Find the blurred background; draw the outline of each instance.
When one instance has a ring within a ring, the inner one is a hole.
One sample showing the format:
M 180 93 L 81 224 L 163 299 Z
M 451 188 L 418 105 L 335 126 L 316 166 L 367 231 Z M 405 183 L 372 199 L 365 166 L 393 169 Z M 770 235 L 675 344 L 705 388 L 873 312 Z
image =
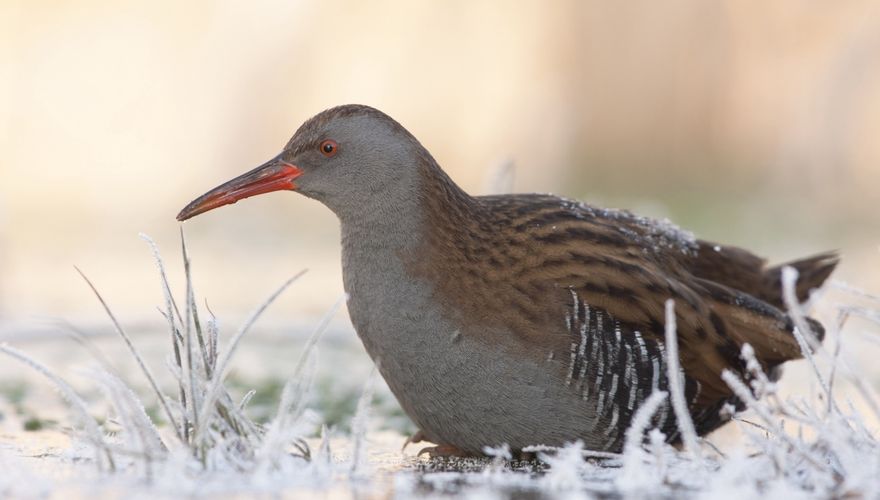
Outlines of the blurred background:
M 302 121 L 331 105 L 363 102 L 385 111 L 414 133 L 458 183 L 471 193 L 484 192 L 494 167 L 510 160 L 515 166 L 514 192 L 549 192 L 669 219 L 703 237 L 750 248 L 777 261 L 838 248 L 844 257 L 836 277 L 875 292 L 880 284 L 880 5 L 875 1 L 819 2 L 801 0 L 708 2 L 701 0 L 607 2 L 578 0 L 505 2 L 473 1 L 425 2 L 290 1 L 220 2 L 3 0 L 0 4 L 0 325 L 2 337 L 28 341 L 62 318 L 88 331 L 108 327 L 97 302 L 73 270 L 75 264 L 91 277 L 125 324 L 162 324 L 155 307 L 163 301 L 154 265 L 139 232 L 150 234 L 165 252 L 173 285 L 182 287 L 176 212 L 197 195 L 275 155 Z M 287 277 L 306 267 L 311 271 L 285 295 L 267 321 L 309 321 L 328 309 L 342 292 L 337 220 L 326 208 L 293 193 L 274 193 L 202 215 L 185 224 L 198 292 L 218 315 L 234 324 Z
M 880 5 L 875 2 L 714 2 L 675 0 L 669 2 L 529 1 L 500 4 L 493 2 L 301 2 L 3 1 L 0 6 L 0 317 L 19 320 L 47 315 L 73 318 L 97 313 L 96 304 L 72 269 L 78 264 L 96 283 L 120 313 L 153 315 L 152 304 L 161 299 L 148 251 L 136 234 L 149 233 L 177 264 L 177 211 L 195 196 L 275 155 L 300 123 L 325 108 L 344 103 L 365 103 L 383 110 L 409 128 L 466 191 L 480 193 L 493 166 L 510 159 L 516 165 L 515 191 L 549 192 L 671 219 L 701 236 L 748 247 L 779 261 L 833 248 L 844 251 L 839 277 L 876 287 L 880 258 L 880 197 Z M 287 275 L 307 266 L 312 271 L 292 293 L 297 313 L 324 311 L 341 292 L 337 223 L 333 215 L 317 203 L 289 193 L 276 193 L 203 215 L 186 224 L 199 285 L 217 311 L 232 312 L 257 302 Z

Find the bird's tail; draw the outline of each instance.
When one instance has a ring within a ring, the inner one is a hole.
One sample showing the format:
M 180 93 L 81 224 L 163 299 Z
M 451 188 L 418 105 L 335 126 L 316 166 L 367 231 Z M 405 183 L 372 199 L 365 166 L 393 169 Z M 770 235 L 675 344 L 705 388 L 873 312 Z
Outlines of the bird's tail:
M 827 252 L 768 268 L 763 273 L 763 279 L 757 294 L 758 298 L 783 310 L 786 310 L 782 295 L 782 269 L 788 266 L 798 271 L 798 279 L 795 286 L 795 293 L 799 302 L 805 302 L 809 297 L 810 291 L 820 287 L 828 278 L 839 262 L 838 252 Z

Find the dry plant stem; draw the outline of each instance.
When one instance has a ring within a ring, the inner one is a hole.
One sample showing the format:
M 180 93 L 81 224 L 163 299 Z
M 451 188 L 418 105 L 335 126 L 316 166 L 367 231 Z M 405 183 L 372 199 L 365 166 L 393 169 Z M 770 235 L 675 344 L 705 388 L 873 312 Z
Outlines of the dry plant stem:
M 878 405 L 877 395 L 873 388 L 861 377 L 853 373 L 853 370 L 845 363 L 841 363 L 841 368 L 847 372 L 848 377 L 856 386 L 860 393 L 874 413 L 876 418 L 880 419 L 880 405 Z
M 264 465 L 275 462 L 276 458 L 283 455 L 285 447 L 288 443 L 289 434 L 288 429 L 293 428 L 305 409 L 306 395 L 308 388 L 311 384 L 315 370 L 314 357 L 309 357 L 307 365 L 309 368 L 305 374 L 293 378 L 286 384 L 279 407 L 278 412 L 269 429 L 264 435 L 261 443 L 255 455 L 259 464 Z M 301 453 L 304 457 L 308 455 L 308 447 L 296 446 L 303 449 Z
M 111 452 L 105 440 L 97 423 L 89 413 L 86 405 L 70 385 L 57 376 L 44 365 L 20 351 L 5 344 L 0 344 L 0 351 L 21 362 L 40 373 L 56 386 L 61 393 L 63 398 L 69 403 L 82 422 L 89 440 L 96 446 L 96 450 L 105 452 L 111 472 L 115 469 L 115 463 Z M 101 462 L 99 458 L 97 462 L 100 468 Z
M 172 316 L 169 314 L 160 310 L 160 314 L 168 320 L 171 331 L 171 339 L 176 369 L 171 371 L 175 374 L 175 379 L 178 385 L 178 396 L 181 407 L 181 425 L 183 429 L 183 434 L 184 442 L 189 442 L 189 422 L 186 391 L 186 387 L 183 381 L 183 367 L 180 349 L 180 337 L 179 332 L 175 327 Z
M 486 194 L 494 195 L 497 194 L 506 194 L 512 192 L 515 176 L 515 163 L 510 159 L 506 159 L 490 167 L 485 179 Z
M 143 233 L 139 233 L 139 237 L 149 244 L 150 247 L 159 271 L 162 285 L 163 285 L 163 293 L 166 300 L 166 308 L 170 311 L 173 307 L 173 309 L 179 322 L 182 324 L 183 320 L 176 302 L 171 291 L 169 282 L 165 271 L 164 262 L 159 252 L 157 244 L 147 235 Z M 169 317 L 173 319 L 176 316 L 170 313 Z
M 880 325 L 880 313 L 864 308 L 852 306 L 854 307 L 841 307 L 841 310 L 845 311 L 849 315 L 866 319 L 879 325 Z M 867 334 L 865 338 L 870 342 L 876 345 L 880 345 L 880 336 L 878 336 L 876 332 L 863 332 Z
M 836 364 L 854 384 L 877 418 L 880 419 L 880 405 L 877 394 L 871 386 L 865 382 L 864 377 L 859 376 L 843 359 L 837 358 Z M 791 268 L 785 267 L 782 274 L 783 290 L 783 297 L 797 327 L 799 321 L 806 323 L 799 307 L 790 308 L 789 303 L 797 305 L 797 301 L 794 295 L 794 283 L 797 277 L 797 271 Z M 827 397 L 831 399 L 830 390 L 824 382 L 813 360 L 812 353 L 801 345 L 805 355 L 812 365 L 817 377 L 826 393 Z M 828 355 L 818 342 L 814 342 L 814 351 Z M 799 334 L 800 326 L 794 332 L 799 343 L 806 340 Z M 856 290 L 849 287 L 849 291 Z
M 188 390 L 184 392 L 189 394 L 188 399 L 191 410 L 192 427 L 196 430 L 200 428 L 200 408 L 198 394 L 199 389 L 195 377 L 195 371 L 193 367 L 192 338 L 191 330 L 188 326 L 185 330 L 184 341 L 184 345 L 186 364 L 186 371 L 189 383 Z
M 648 432 L 649 448 L 650 453 L 654 456 L 655 464 L 655 468 L 662 478 L 667 478 L 667 469 L 668 469 L 665 451 L 667 449 L 666 438 L 665 434 L 657 428 L 653 428 Z
M 115 367 L 97 346 L 80 330 L 66 321 L 62 321 L 63 328 L 67 330 L 68 335 L 76 342 L 85 348 L 93 358 L 109 372 L 114 373 L 120 373 Z
M 804 356 L 811 366 L 828 400 L 832 400 L 830 389 L 824 379 L 813 356 L 813 351 L 819 349 L 819 343 L 815 334 L 809 326 L 796 296 L 795 287 L 798 276 L 798 270 L 786 265 L 782 270 L 783 299 L 795 326 L 793 333 Z
M 778 424 L 772 414 L 769 413 L 765 407 L 754 398 L 749 388 L 732 372 L 725 369 L 722 373 L 722 379 L 747 406 L 758 414 L 764 422 L 766 427 L 761 427 L 767 432 L 779 438 L 784 441 L 794 450 L 812 465 L 819 470 L 824 470 L 825 465 L 821 460 L 814 457 L 810 451 L 804 448 L 802 443 L 796 440 L 785 432 L 783 428 Z
M 650 424 L 651 419 L 657 411 L 668 395 L 665 391 L 658 391 L 652 393 L 641 405 L 637 410 L 625 435 L 624 454 L 625 462 L 630 462 L 633 460 L 637 460 L 639 456 L 635 451 L 641 447 L 645 431 Z
M 676 318 L 673 299 L 668 299 L 665 304 L 666 323 L 665 328 L 665 337 L 667 349 L 667 375 L 672 405 L 685 448 L 697 458 L 701 457 L 698 438 L 687 407 L 682 382 L 678 351 Z
M 828 382 L 829 393 L 833 391 L 833 386 L 835 379 L 837 365 L 840 359 L 840 355 L 842 344 L 841 332 L 845 324 L 850 316 L 848 312 L 843 310 L 839 310 L 837 321 L 833 330 L 833 336 L 835 340 L 835 348 L 831 365 Z M 827 412 L 830 413 L 834 406 L 833 400 L 830 397 L 827 403 Z
M 206 308 L 211 318 L 208 320 L 207 327 L 209 342 L 208 350 L 209 354 L 210 362 L 212 369 L 216 367 L 219 336 L 219 330 L 216 317 L 207 306 L 207 301 L 206 303 Z
M 832 280 L 830 283 L 833 287 L 856 296 L 873 301 L 880 305 L 880 295 L 876 295 L 839 280 Z
M 165 302 L 166 310 L 163 314 L 168 322 L 175 361 L 179 369 L 183 368 L 180 350 L 179 331 L 175 323 L 175 312 L 177 313 L 177 317 L 180 318 L 180 314 L 172 294 L 162 258 L 157 245 L 150 237 L 145 234 L 141 233 L 140 238 L 147 242 L 151 250 L 160 275 L 160 279 Z M 179 399 L 182 409 L 181 414 L 182 442 L 189 442 L 189 422 L 187 404 L 186 390 L 182 380 L 178 379 L 178 385 Z
M 180 342 L 178 338 L 179 332 L 173 328 L 173 323 L 171 333 L 174 356 L 177 367 L 181 374 L 177 379 L 179 400 L 181 407 L 181 424 L 183 428 L 184 442 L 189 442 L 190 432 L 190 425 L 188 411 L 188 402 L 186 388 L 182 378 L 183 367 L 180 349 Z
M 117 332 L 122 338 L 148 380 L 160 403 L 164 410 L 169 421 L 173 426 L 178 438 L 183 439 L 183 435 L 163 394 L 159 389 L 157 384 L 149 369 L 133 345 L 129 337 L 125 332 L 105 301 L 92 283 L 78 267 L 74 268 L 86 282 L 96 296 L 111 320 Z
M 862 397 L 870 407 L 876 418 L 880 419 L 880 403 L 878 403 L 878 395 L 871 385 L 866 382 L 865 377 L 857 375 L 855 370 L 846 363 L 845 358 L 838 357 L 836 361 L 838 366 L 847 378 L 854 383 Z M 820 349 L 819 352 L 825 352 Z
M 319 445 L 318 451 L 313 462 L 314 463 L 320 463 L 321 466 L 326 468 L 330 465 L 332 458 L 330 443 L 330 434 L 326 424 L 322 424 L 320 435 L 321 441 Z
M 727 455 L 720 450 L 713 442 L 705 438 L 700 438 L 700 442 L 710 447 L 720 458 L 725 459 L 727 458 Z
M 262 304 L 257 308 L 230 341 L 210 381 L 202 407 L 199 420 L 203 421 L 208 418 L 210 409 L 216 401 L 227 366 L 241 339 L 266 309 L 276 298 L 307 271 L 304 269 L 288 280 L 280 287 Z M 208 425 L 197 426 L 193 441 L 197 446 L 203 436 L 204 430 Z
M 363 390 L 357 404 L 357 408 L 352 423 L 352 434 L 354 439 L 352 455 L 352 466 L 349 473 L 351 477 L 363 472 L 361 469 L 365 458 L 365 436 L 368 428 L 370 413 L 370 405 L 372 401 L 373 393 L 373 383 L 377 370 L 378 361 L 373 367 L 364 384 Z
M 182 231 L 181 241 L 186 283 L 186 315 L 180 320 L 186 333 L 182 336 L 172 320 L 168 322 L 172 330 L 172 341 L 175 351 L 175 360 L 178 368 L 183 374 L 183 365 L 180 354 L 180 343 L 185 348 L 186 379 L 178 377 L 181 404 L 184 421 L 184 430 L 185 442 L 195 454 L 204 460 L 206 448 L 191 439 L 191 432 L 203 427 L 207 423 L 199 421 L 204 412 L 212 412 L 211 408 L 204 407 L 205 389 L 213 373 L 217 359 L 216 348 L 218 333 L 214 324 L 209 324 L 207 342 L 203 335 L 196 304 L 190 262 Z M 221 433 L 230 432 L 244 439 L 250 440 L 259 430 L 247 420 L 237 413 L 236 406 L 222 388 L 214 402 L 214 408 L 224 424 Z M 202 361 L 197 360 L 194 354 L 192 332 L 195 328 Z M 163 288 L 176 312 L 177 308 L 171 296 L 170 287 L 163 274 Z M 162 272 L 164 267 L 157 249 L 153 243 L 154 254 Z M 189 425 L 191 411 L 192 426 Z M 216 321 L 212 313 L 212 322 Z M 143 237 L 149 242 L 149 238 Z
M 146 463 L 147 472 L 150 472 L 150 462 L 167 454 L 168 449 L 163 441 L 159 432 L 145 411 L 141 402 L 133 391 L 118 377 L 112 373 L 100 370 L 90 372 L 91 377 L 101 385 L 116 411 L 124 431 L 138 438 L 140 452 Z
M 184 264 L 184 268 L 187 285 L 187 308 L 191 313 L 192 324 L 195 328 L 203 361 L 206 374 L 206 378 L 210 378 L 212 374 L 212 367 L 209 360 L 207 345 L 204 339 L 198 314 L 198 309 L 196 304 L 192 278 L 191 277 L 191 263 L 188 255 L 183 228 L 181 226 L 180 231 L 181 245 Z M 187 321 L 189 325 L 189 315 Z
M 192 303 L 192 284 L 187 274 L 186 285 L 184 329 L 184 343 L 186 366 L 189 383 L 189 400 L 192 411 L 192 424 L 197 433 L 200 428 L 202 402 L 199 401 L 199 395 L 200 389 L 196 381 L 196 372 L 193 360 L 192 317 L 193 311 L 191 307 Z M 186 267 L 187 258 L 184 253 L 184 266 Z M 197 446 L 194 451 L 203 447 Z
M 250 402 L 253 397 L 256 393 L 255 389 L 251 389 L 243 396 L 238 406 L 239 411 L 244 411 Z
M 341 307 L 348 299 L 348 295 L 345 294 L 335 302 L 321 320 L 306 342 L 303 353 L 300 357 L 293 373 L 295 377 L 301 372 L 308 356 L 315 346 L 323 334 L 327 329 L 332 319 Z
M 300 384 L 304 369 L 318 341 L 328 327 L 332 319 L 347 299 L 347 294 L 344 294 L 327 312 L 310 335 L 305 345 L 302 353 L 291 376 L 284 386 L 276 415 L 265 435 L 263 443 L 258 455 L 264 457 L 269 456 L 270 452 L 269 448 L 275 445 L 278 436 L 282 431 L 281 427 L 287 425 L 293 405 L 293 398 L 299 391 L 295 390 Z M 253 395 L 254 391 L 250 391 L 243 399 L 239 406 L 242 410 Z M 297 419 L 303 408 L 298 408 L 293 417 Z
M 733 418 L 734 421 L 743 423 L 759 429 L 767 434 L 772 434 L 772 431 L 766 427 L 750 420 L 738 417 Z
M 642 404 L 637 410 L 633 417 L 632 422 L 626 433 L 624 448 L 624 457 L 628 452 L 641 446 L 643 436 L 647 428 L 651 424 L 650 420 L 659 408 L 668 395 L 666 391 L 655 391 Z

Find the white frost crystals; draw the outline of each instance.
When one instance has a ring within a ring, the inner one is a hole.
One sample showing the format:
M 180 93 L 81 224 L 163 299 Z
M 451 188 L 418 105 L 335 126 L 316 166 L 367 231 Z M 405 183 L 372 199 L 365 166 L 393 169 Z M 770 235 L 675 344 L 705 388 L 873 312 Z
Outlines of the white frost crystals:
M 313 485 L 317 476 L 326 476 L 327 457 L 316 456 L 329 453 L 329 448 L 322 445 L 315 455 L 303 438 L 314 433 L 318 419 L 305 405 L 315 371 L 315 344 L 344 300 L 340 299 L 313 332 L 283 391 L 277 414 L 266 426 L 253 422 L 245 413 L 249 394 L 241 402 L 233 400 L 224 383 L 230 362 L 242 338 L 268 306 L 305 271 L 289 279 L 255 310 L 224 348 L 218 348 L 219 332 L 213 315 L 205 322 L 200 322 L 185 243 L 181 234 L 187 288 L 183 315 L 171 292 L 162 260 L 153 241 L 142 235 L 151 247 L 158 269 L 165 301 L 163 314 L 169 327 L 171 347 L 168 363 L 176 394 L 172 397 L 164 393 L 142 357 L 101 296 L 84 275 L 149 382 L 167 427 L 159 430 L 144 410 L 144 404 L 109 364 L 88 372 L 89 377 L 98 384 L 112 409 L 110 421 L 117 432 L 112 434 L 90 414 L 87 405 L 66 382 L 52 373 L 50 369 L 20 351 L 0 344 L 0 352 L 27 365 L 48 379 L 60 392 L 75 416 L 78 431 L 74 435 L 75 442 L 84 443 L 94 450 L 94 462 L 100 469 L 148 480 L 159 479 L 154 483 L 159 489 L 174 488 L 182 494 L 188 487 L 204 493 L 206 484 L 220 487 L 235 477 L 241 486 L 258 486 L 269 478 L 277 486 L 279 478 L 289 484 L 300 478 Z
M 668 219 L 656 219 L 636 215 L 627 210 L 621 209 L 594 207 L 583 202 L 562 198 L 561 207 L 579 219 L 586 219 L 598 216 L 619 221 L 618 230 L 635 242 L 639 242 L 640 246 L 658 251 L 662 248 L 668 248 L 675 249 L 685 254 L 693 254 L 697 252 L 698 248 L 695 235 L 691 232 L 681 228 Z

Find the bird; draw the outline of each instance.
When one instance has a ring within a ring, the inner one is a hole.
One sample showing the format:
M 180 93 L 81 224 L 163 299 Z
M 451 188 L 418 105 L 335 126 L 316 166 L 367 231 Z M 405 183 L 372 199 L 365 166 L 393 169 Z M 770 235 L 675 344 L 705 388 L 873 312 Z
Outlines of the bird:
M 489 447 L 506 445 L 516 453 L 535 445 L 560 446 L 579 440 L 586 449 L 619 453 L 636 410 L 655 392 L 668 390 L 664 303 L 674 300 L 680 372 L 687 410 L 697 433 L 703 436 L 724 424 L 744 404 L 720 377 L 725 370 L 748 377 L 741 350 L 748 343 L 761 367 L 778 378 L 781 364 L 803 356 L 782 298 L 781 268 L 744 249 L 703 240 L 670 223 L 547 194 L 469 195 L 449 177 L 429 152 L 403 125 L 371 106 L 352 104 L 329 108 L 304 122 L 275 158 L 197 197 L 176 216 L 181 221 L 252 196 L 287 189 L 317 200 L 333 211 L 340 221 L 343 281 L 351 324 L 390 389 L 418 430 L 413 441 L 430 440 L 437 455 L 483 455 Z M 797 299 L 802 302 L 829 277 L 840 259 L 834 250 L 784 264 L 798 270 Z M 682 442 L 674 410 L 667 399 L 650 420 L 672 444 Z M 825 332 L 819 322 L 807 317 L 812 334 L 820 341 Z

